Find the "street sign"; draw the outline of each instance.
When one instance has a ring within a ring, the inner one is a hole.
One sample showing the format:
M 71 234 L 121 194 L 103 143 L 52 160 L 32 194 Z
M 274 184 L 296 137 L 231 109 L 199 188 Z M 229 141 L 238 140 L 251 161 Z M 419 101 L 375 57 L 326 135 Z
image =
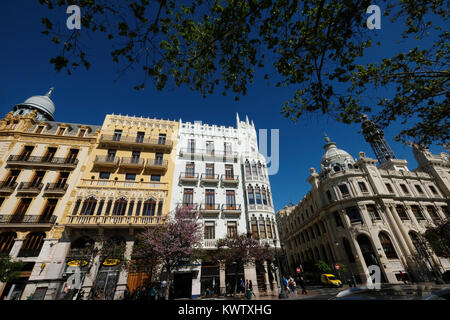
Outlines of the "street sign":
M 338 270 L 340 269 L 338 268 L 340 268 L 338 264 L 335 264 L 335 269 Z
M 300 268 L 296 268 L 297 273 L 300 273 L 301 271 L 301 269 Z

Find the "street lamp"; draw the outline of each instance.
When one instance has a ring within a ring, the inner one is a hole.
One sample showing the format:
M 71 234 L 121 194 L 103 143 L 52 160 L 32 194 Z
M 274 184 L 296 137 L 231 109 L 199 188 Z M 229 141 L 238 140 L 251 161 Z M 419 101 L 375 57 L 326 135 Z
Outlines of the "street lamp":
M 276 252 L 276 257 L 278 266 L 277 268 L 278 272 L 278 276 L 280 284 L 279 283 L 280 287 L 279 299 L 287 299 L 288 297 L 288 296 L 284 289 L 284 285 L 281 277 L 280 268 L 281 266 L 279 258 L 279 254 L 277 248 L 277 239 L 274 239 L 275 248 Z M 280 249 L 281 247 L 281 240 L 280 242 Z

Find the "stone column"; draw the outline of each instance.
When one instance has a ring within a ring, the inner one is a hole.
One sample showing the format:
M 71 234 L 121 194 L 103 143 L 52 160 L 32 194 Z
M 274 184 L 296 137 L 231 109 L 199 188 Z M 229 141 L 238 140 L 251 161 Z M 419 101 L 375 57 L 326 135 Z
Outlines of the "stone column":
M 120 271 L 119 278 L 116 286 L 116 290 L 114 296 L 114 300 L 122 300 L 124 296 L 124 293 L 127 287 L 128 269 L 122 268 Z M 130 241 L 126 241 L 126 247 L 124 255 L 125 256 L 125 260 L 130 260 L 133 248 L 134 242 L 134 240 L 128 240 Z
M 220 280 L 219 285 L 220 295 L 223 296 L 226 294 L 226 280 L 225 263 L 221 261 L 219 265 L 219 278 L 220 276 L 219 282 Z
M 268 273 L 270 272 L 268 266 L 267 261 L 264 261 L 263 265 L 266 272 L 264 274 L 264 278 L 266 289 L 266 293 L 267 295 L 271 295 L 272 294 L 270 286 L 269 277 Z
M 257 275 L 256 270 L 254 262 L 253 264 L 246 264 L 244 267 L 244 274 L 245 280 L 251 280 L 252 282 L 253 287 L 253 291 L 256 297 L 260 296 L 259 295 L 259 291 L 257 279 Z

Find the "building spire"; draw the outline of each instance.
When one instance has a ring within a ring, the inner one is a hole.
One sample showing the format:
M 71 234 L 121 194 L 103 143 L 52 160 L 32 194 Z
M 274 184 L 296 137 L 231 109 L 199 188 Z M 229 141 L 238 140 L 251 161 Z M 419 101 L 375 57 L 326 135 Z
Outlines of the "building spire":
M 376 157 L 381 165 L 391 160 L 396 158 L 393 152 L 384 137 L 383 131 L 372 121 L 368 119 L 367 115 L 362 114 L 362 132 L 365 139 L 371 146 L 374 152 Z
M 330 141 L 330 139 L 327 135 L 325 131 L 324 135 L 324 139 L 326 143 L 329 143 Z
M 54 90 L 54 86 L 53 88 L 52 86 L 46 95 L 49 99 L 51 95 Z

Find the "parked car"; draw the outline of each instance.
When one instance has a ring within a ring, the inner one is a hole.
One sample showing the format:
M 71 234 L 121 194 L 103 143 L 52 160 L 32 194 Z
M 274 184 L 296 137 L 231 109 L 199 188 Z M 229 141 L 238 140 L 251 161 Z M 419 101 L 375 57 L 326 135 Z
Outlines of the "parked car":
M 335 275 L 331 274 L 321 274 L 321 282 L 323 285 L 335 287 L 342 287 L 343 285 L 341 281 Z

